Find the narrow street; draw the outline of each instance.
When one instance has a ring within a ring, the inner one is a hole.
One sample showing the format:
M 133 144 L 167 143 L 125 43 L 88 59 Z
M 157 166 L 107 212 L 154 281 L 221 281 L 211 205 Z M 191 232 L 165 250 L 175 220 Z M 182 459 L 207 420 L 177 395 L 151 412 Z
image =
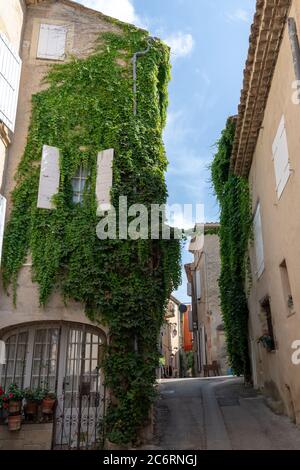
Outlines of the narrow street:
M 156 437 L 152 449 L 176 450 L 300 450 L 300 430 L 288 418 L 274 414 L 267 406 L 263 397 L 250 388 L 245 388 L 242 379 L 234 378 L 218 378 L 214 379 L 184 379 L 162 380 L 159 385 L 160 394 L 156 407 Z

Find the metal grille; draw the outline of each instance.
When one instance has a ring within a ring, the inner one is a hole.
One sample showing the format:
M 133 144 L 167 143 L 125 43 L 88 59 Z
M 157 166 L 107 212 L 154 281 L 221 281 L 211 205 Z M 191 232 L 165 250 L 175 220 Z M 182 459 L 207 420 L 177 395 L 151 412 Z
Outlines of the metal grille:
M 101 429 L 101 424 L 105 410 L 105 392 L 102 380 L 102 375 L 99 362 L 102 339 L 99 335 L 89 331 L 84 327 L 81 329 L 70 329 L 67 336 L 65 372 L 61 387 L 61 392 L 58 396 L 58 401 L 55 418 L 54 443 L 54 449 L 77 449 L 86 450 L 98 448 L 101 446 L 103 439 L 103 433 Z

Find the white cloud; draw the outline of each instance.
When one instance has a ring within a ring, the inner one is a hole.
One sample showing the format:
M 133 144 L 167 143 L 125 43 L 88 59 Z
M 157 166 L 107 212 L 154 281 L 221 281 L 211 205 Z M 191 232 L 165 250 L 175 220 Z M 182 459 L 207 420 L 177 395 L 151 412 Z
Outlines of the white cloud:
M 240 21 L 248 23 L 250 22 L 250 16 L 248 11 L 244 9 L 239 8 L 232 13 L 228 13 L 227 15 L 227 19 L 231 21 Z
M 132 0 L 76 0 L 80 3 L 88 7 L 99 11 L 109 16 L 113 17 L 122 21 L 134 24 L 138 26 L 143 26 L 141 20 L 137 14 L 133 5 Z
M 163 40 L 171 47 L 171 54 L 176 58 L 184 57 L 190 54 L 194 46 L 194 40 L 192 35 L 188 33 L 187 34 L 180 32 L 178 32 L 170 35 Z

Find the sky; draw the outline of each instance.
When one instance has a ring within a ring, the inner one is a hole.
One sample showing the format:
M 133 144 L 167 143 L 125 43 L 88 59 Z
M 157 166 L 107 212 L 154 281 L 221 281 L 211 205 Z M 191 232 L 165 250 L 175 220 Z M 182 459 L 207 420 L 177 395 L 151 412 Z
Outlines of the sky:
M 77 0 L 78 2 L 121 20 L 148 29 L 152 35 L 162 38 L 171 48 L 172 78 L 169 88 L 169 106 L 167 124 L 164 134 L 164 138 L 169 164 L 167 175 L 169 197 L 168 204 L 204 204 L 204 216 L 206 222 L 219 221 L 219 209 L 211 185 L 209 167 L 215 151 L 215 144 L 219 137 L 228 117 L 237 113 L 243 78 L 243 71 L 248 50 L 250 29 L 255 9 L 256 0 Z M 182 302 L 190 302 L 186 289 L 187 281 L 183 270 L 182 285 L 174 295 Z M 186 246 L 183 250 L 183 264 L 193 261 Z M 190 225 L 184 219 L 181 225 Z

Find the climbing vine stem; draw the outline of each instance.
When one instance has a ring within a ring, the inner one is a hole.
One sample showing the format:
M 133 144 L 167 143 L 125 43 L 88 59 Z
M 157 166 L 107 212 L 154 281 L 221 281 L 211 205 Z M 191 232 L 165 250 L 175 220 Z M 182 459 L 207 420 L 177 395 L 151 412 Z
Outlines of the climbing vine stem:
M 46 78 L 47 88 L 33 96 L 32 116 L 26 148 L 16 176 L 16 186 L 12 195 L 13 207 L 5 234 L 2 271 L 4 284 L 8 290 L 11 284 L 16 297 L 18 273 L 30 252 L 32 259 L 32 279 L 38 284 L 41 309 L 54 291 L 60 291 L 66 301 L 73 299 L 84 304 L 87 316 L 96 323 L 108 326 L 109 340 L 103 364 L 106 385 L 110 389 L 112 398 L 106 417 L 107 438 L 116 443 L 126 444 L 135 440 L 139 429 L 147 418 L 154 394 L 155 370 L 159 360 L 158 339 L 167 301 L 172 291 L 180 282 L 180 242 L 176 240 L 99 240 L 96 235 L 97 218 L 95 194 L 97 152 L 114 147 L 112 203 L 118 212 L 119 196 L 127 196 L 129 205 L 140 202 L 150 209 L 150 204 L 166 204 L 167 192 L 164 176 L 167 164 L 162 138 L 168 101 L 167 88 L 170 76 L 169 65 L 169 49 L 158 40 L 152 43 L 148 54 L 139 59 L 137 69 L 137 90 L 138 112 L 136 117 L 133 113 L 132 55 L 137 51 L 146 49 L 147 32 L 116 23 L 121 31 L 102 34 L 93 54 L 84 59 L 73 59 L 67 63 L 52 66 Z M 55 210 L 37 209 L 37 199 L 41 154 L 43 144 L 58 147 L 60 151 L 60 187 L 55 199 Z M 89 177 L 81 204 L 73 205 L 71 180 L 80 165 L 89 169 Z
M 239 375 L 244 374 L 247 379 L 249 375 L 248 338 L 248 311 L 246 289 L 249 241 L 251 240 L 251 228 L 252 224 L 250 195 L 248 181 L 244 178 L 233 174 L 230 169 L 230 162 L 236 122 L 230 118 L 217 144 L 217 150 L 211 169 L 212 181 L 220 206 L 221 213 L 219 234 L 220 238 L 221 262 L 221 273 L 219 282 L 221 301 L 221 307 L 224 320 L 228 351 L 233 371 Z

